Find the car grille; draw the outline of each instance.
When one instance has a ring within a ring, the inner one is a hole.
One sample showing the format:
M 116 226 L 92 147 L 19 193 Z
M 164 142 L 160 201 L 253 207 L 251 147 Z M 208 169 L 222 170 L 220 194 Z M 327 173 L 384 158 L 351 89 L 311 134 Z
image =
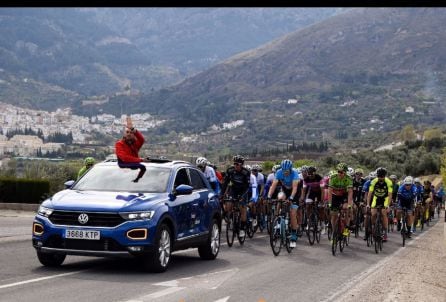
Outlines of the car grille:
M 49 219 L 53 224 L 58 225 L 86 226 L 99 227 L 114 227 L 126 221 L 119 214 L 113 213 L 102 213 L 80 212 L 58 211 L 54 211 L 49 217 Z M 83 213 L 87 214 L 89 218 L 87 224 L 81 224 L 78 220 L 79 215 Z
M 46 241 L 44 245 L 45 247 L 63 249 L 81 250 L 100 251 L 127 251 L 127 249 L 123 246 L 113 239 L 109 238 L 102 238 L 99 240 L 91 240 L 69 239 L 65 239 L 58 235 L 52 235 Z

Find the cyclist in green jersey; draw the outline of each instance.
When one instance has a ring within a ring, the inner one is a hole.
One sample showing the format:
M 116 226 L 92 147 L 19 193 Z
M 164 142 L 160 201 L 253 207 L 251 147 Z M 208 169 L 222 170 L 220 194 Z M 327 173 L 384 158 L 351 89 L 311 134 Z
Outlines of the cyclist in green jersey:
M 339 163 L 337 166 L 337 171 L 338 173 L 330 177 L 329 183 L 328 196 L 328 203 L 331 204 L 330 212 L 331 218 L 331 223 L 333 226 L 335 225 L 337 212 L 341 209 L 347 212 L 347 216 L 345 222 L 346 227 L 344 228 L 343 235 L 348 236 L 349 232 L 348 228 L 351 218 L 351 209 L 353 202 L 353 187 L 352 180 L 346 173 L 349 167 L 344 163 Z

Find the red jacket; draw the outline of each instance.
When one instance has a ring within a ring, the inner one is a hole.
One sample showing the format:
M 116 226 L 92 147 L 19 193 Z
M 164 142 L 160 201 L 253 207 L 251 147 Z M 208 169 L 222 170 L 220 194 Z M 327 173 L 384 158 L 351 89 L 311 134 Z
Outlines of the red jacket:
M 138 153 L 140 149 L 144 143 L 145 140 L 143 136 L 140 132 L 136 130 L 134 134 L 135 134 L 136 138 L 135 142 L 131 145 L 127 144 L 124 138 L 119 140 L 115 143 L 115 152 L 118 158 L 119 159 L 124 162 L 129 163 L 134 163 L 141 162 L 144 160 L 143 159 L 139 157 Z

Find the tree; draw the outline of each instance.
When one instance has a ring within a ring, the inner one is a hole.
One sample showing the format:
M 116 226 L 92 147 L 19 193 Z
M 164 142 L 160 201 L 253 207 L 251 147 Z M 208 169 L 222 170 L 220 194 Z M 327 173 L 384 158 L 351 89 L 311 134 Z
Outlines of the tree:
M 400 137 L 402 141 L 413 141 L 417 139 L 414 126 L 410 124 L 408 124 L 402 129 L 400 133 Z

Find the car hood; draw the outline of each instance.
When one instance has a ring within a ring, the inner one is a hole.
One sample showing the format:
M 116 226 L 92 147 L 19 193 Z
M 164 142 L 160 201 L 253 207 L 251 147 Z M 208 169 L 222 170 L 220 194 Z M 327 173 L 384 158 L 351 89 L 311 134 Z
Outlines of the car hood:
M 57 210 L 84 211 L 99 211 L 114 212 L 121 211 L 125 212 L 130 211 L 137 211 L 150 210 L 158 203 L 167 199 L 167 193 L 145 193 L 111 192 L 85 191 L 68 190 L 70 189 L 56 193 L 53 197 L 42 204 L 43 206 L 47 206 Z

